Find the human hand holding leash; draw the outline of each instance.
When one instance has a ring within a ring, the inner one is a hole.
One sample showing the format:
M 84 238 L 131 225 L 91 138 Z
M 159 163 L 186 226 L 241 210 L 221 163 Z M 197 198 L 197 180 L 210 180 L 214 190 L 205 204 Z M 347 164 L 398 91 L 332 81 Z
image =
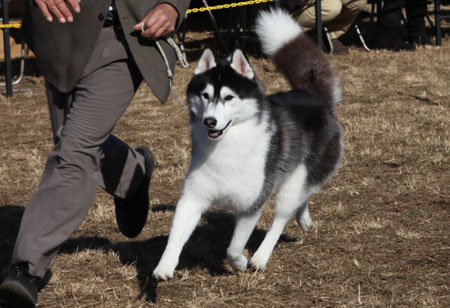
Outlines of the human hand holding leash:
M 171 5 L 166 3 L 162 3 L 153 9 L 145 16 L 143 20 L 134 26 L 134 30 L 141 31 L 141 36 L 148 39 L 155 40 L 163 36 L 165 36 L 173 32 L 175 29 L 176 22 L 178 18 L 178 13 L 176 9 Z
M 66 21 L 73 22 L 73 16 L 71 12 L 66 4 L 64 0 L 35 0 L 36 4 L 40 9 L 47 21 L 52 22 L 53 18 L 52 13 L 60 23 L 65 23 Z M 76 13 L 80 13 L 80 4 L 81 0 L 66 0 L 71 6 Z

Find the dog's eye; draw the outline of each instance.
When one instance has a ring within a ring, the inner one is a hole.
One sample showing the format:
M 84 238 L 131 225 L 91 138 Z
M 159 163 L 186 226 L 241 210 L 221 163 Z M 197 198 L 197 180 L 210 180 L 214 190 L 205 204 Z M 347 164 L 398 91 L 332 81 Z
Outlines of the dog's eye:
M 203 94 L 202 92 L 202 97 L 205 99 L 209 99 L 209 94 L 205 92 Z
M 227 95 L 224 99 L 225 101 L 229 101 L 233 99 L 235 97 L 231 95 Z

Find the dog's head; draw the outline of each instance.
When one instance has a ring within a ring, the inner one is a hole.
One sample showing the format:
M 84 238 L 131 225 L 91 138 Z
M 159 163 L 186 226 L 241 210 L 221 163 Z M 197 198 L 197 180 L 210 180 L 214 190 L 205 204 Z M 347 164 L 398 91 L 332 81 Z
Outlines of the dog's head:
M 187 94 L 191 116 L 191 124 L 205 133 L 210 140 L 218 140 L 223 137 L 226 132 L 233 127 L 254 117 L 258 114 L 259 110 L 258 104 L 263 96 L 262 88 L 256 78 L 253 70 L 248 61 L 240 49 L 235 50 L 231 57 L 226 60 L 216 59 L 210 49 L 206 49 L 200 59 L 194 72 L 194 75 L 188 86 Z

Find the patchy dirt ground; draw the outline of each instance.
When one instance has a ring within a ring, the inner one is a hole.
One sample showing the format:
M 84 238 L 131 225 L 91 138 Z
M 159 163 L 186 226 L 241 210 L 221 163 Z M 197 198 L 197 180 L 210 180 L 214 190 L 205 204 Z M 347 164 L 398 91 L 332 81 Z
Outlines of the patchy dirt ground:
M 140 88 L 132 104 L 115 129 L 116 134 L 133 146 L 144 144 L 153 150 L 158 162 L 151 187 L 152 211 L 145 229 L 138 238 L 130 240 L 122 236 L 116 228 L 112 198 L 100 190 L 85 220 L 52 263 L 53 277 L 49 284 L 39 295 L 39 307 L 342 307 L 450 307 L 450 67 L 450 38 L 446 35 L 442 47 L 428 46 L 412 52 L 366 51 L 355 45 L 346 56 L 329 56 L 342 80 L 343 98 L 338 114 L 345 131 L 345 160 L 339 172 L 330 183 L 310 201 L 314 225 L 310 233 L 303 233 L 293 220 L 289 223 L 264 272 L 234 273 L 225 262 L 225 251 L 230 240 L 234 221 L 232 213 L 212 210 L 206 214 L 182 253 L 180 264 L 172 281 L 158 283 L 150 278 L 165 246 L 175 205 L 179 197 L 190 156 L 188 114 L 172 95 L 166 105 L 160 105 L 145 85 Z M 9 99 L 0 96 L 0 265 L 4 267 L 9 262 L 24 206 L 37 187 L 52 141 L 42 77 L 28 74 L 20 87 L 35 88 L 16 93 Z M 199 53 L 204 47 L 216 44 L 211 33 L 189 32 L 185 41 L 191 67 L 177 70 L 174 90 L 184 101 L 184 92 Z M 251 52 L 250 60 L 269 93 L 287 89 L 287 84 L 269 61 L 257 53 Z M 252 255 L 272 222 L 273 201 L 271 199 L 247 247 L 247 254 Z

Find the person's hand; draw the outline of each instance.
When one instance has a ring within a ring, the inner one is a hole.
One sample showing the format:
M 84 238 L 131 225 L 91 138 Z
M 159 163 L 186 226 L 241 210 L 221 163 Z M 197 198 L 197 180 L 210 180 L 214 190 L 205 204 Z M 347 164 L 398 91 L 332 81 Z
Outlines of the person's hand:
M 167 3 L 162 3 L 150 11 L 139 23 L 134 26 L 134 29 L 138 31 L 142 31 L 140 35 L 145 38 L 155 40 L 163 36 L 167 35 L 171 33 L 175 30 L 176 23 L 178 18 L 178 13 L 176 9 L 171 5 Z
M 47 21 L 52 22 L 53 20 L 53 14 L 61 24 L 67 22 L 65 21 L 72 22 L 73 20 L 73 16 L 71 12 L 66 4 L 64 0 L 35 0 L 36 5 L 37 4 Z M 80 4 L 81 0 L 66 0 L 71 6 L 76 13 L 80 13 Z

